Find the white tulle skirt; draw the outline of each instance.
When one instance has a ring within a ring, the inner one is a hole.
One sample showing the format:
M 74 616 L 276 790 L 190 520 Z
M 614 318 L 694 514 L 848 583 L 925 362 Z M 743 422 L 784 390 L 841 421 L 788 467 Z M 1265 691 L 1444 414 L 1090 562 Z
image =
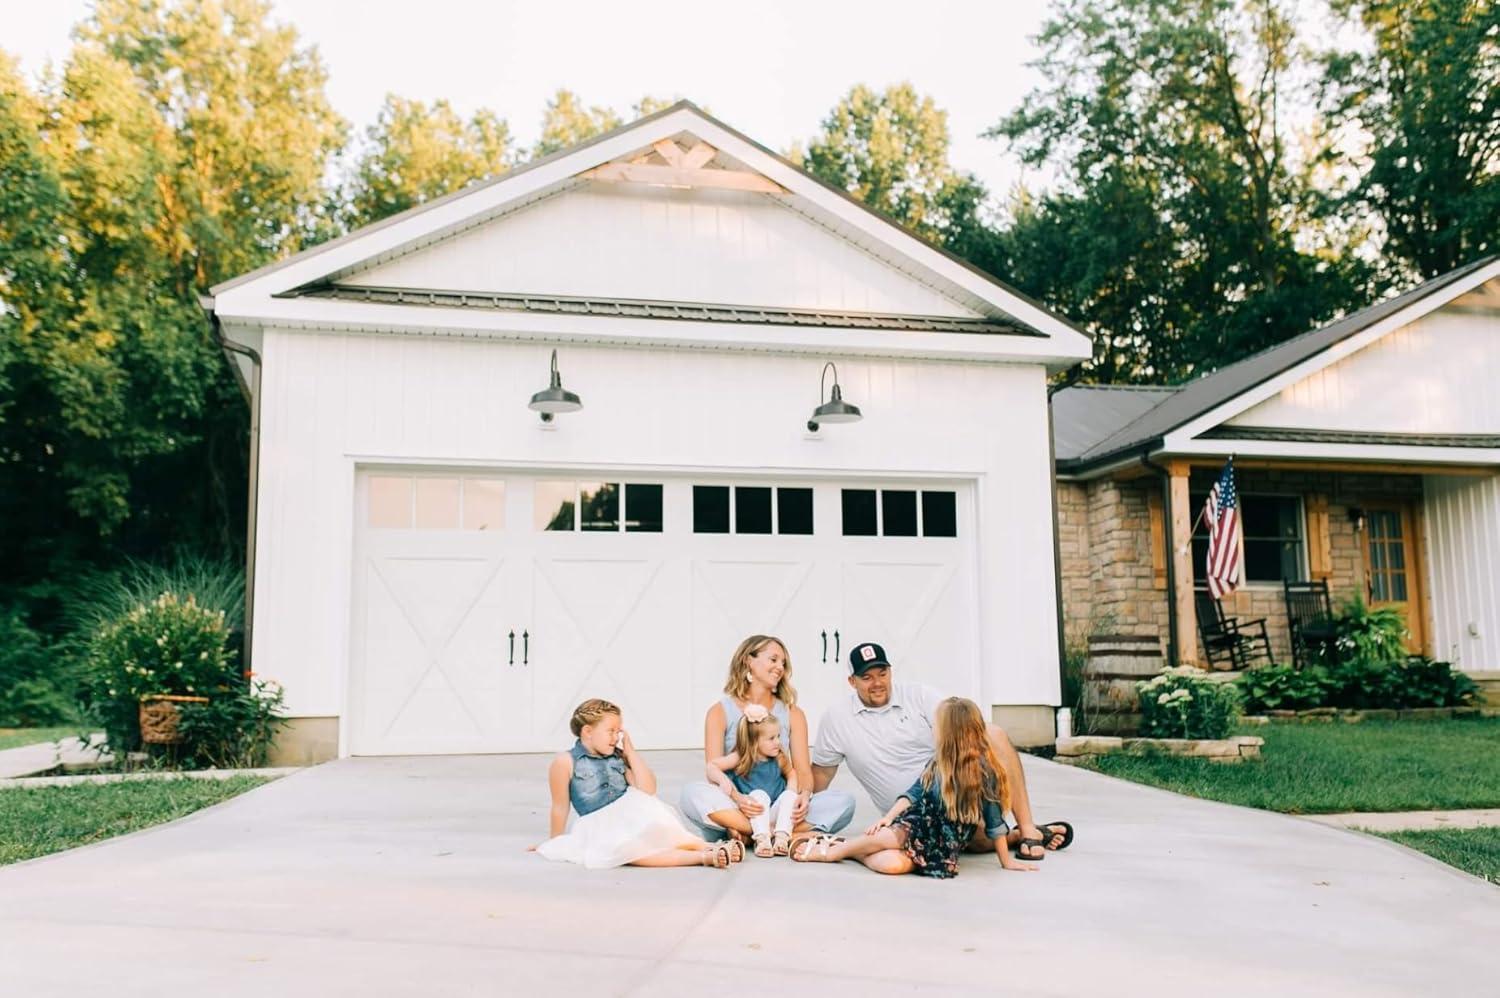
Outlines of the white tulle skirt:
M 653 796 L 631 787 L 618 800 L 589 814 L 579 817 L 568 831 L 539 845 L 536 851 L 549 860 L 576 863 L 590 869 L 606 869 L 625 865 L 651 854 L 688 845 L 708 847 L 702 838 L 686 829 L 676 811 Z

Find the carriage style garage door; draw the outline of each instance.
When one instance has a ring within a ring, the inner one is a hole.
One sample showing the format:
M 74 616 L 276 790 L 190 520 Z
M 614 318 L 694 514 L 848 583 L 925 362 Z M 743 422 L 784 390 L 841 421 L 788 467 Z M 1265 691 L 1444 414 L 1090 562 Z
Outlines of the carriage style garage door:
M 748 633 L 773 633 L 787 641 L 799 698 L 814 729 L 822 708 L 847 691 L 843 661 L 851 644 L 868 639 L 883 642 L 904 679 L 921 679 L 949 692 L 977 695 L 972 496 L 967 483 L 616 477 L 370 469 L 358 480 L 349 705 L 350 752 L 361 754 L 553 751 L 571 742 L 566 719 L 578 700 L 599 695 L 622 705 L 626 728 L 641 748 L 685 748 L 700 744 L 702 711 L 719 694 L 733 649 Z

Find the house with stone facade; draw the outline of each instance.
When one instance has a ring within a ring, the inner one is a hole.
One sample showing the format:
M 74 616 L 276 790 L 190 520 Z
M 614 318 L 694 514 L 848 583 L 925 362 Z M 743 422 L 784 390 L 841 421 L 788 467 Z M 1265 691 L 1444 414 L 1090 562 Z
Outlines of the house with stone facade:
M 1357 594 L 1373 606 L 1397 606 L 1408 621 L 1411 650 L 1444 659 L 1471 673 L 1500 670 L 1500 386 L 1500 257 L 1491 257 L 1177 388 L 1074 385 L 1053 398 L 1061 594 L 1067 638 L 1078 643 L 1091 633 L 1161 636 L 1164 652 L 1175 662 L 1203 664 L 1193 593 L 1203 582 L 1207 532 L 1195 521 L 1227 458 L 1234 457 L 1241 508 L 1243 586 L 1222 604 L 1225 615 L 1266 620 L 1274 658 L 1291 660 L 1283 581 L 1326 580 L 1335 605 Z

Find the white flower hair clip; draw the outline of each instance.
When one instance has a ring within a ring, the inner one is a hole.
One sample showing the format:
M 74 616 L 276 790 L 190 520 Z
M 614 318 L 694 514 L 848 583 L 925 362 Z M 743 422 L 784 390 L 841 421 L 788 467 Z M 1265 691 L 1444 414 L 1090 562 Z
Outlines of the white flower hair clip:
M 756 704 L 749 704 L 744 709 L 743 713 L 745 718 L 752 723 L 758 723 L 765 720 L 769 715 L 769 711 L 763 706 Z

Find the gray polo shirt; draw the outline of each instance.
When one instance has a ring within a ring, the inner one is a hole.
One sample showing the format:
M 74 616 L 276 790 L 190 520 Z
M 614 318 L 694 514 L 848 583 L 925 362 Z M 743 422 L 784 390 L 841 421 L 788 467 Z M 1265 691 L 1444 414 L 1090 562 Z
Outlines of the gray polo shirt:
M 847 699 L 828 709 L 820 720 L 817 738 L 811 752 L 812 763 L 823 767 L 845 764 L 884 814 L 920 775 L 934 754 L 934 714 L 944 696 L 927 684 L 914 683 L 892 683 L 890 701 L 882 708 L 865 707 L 851 690 Z

